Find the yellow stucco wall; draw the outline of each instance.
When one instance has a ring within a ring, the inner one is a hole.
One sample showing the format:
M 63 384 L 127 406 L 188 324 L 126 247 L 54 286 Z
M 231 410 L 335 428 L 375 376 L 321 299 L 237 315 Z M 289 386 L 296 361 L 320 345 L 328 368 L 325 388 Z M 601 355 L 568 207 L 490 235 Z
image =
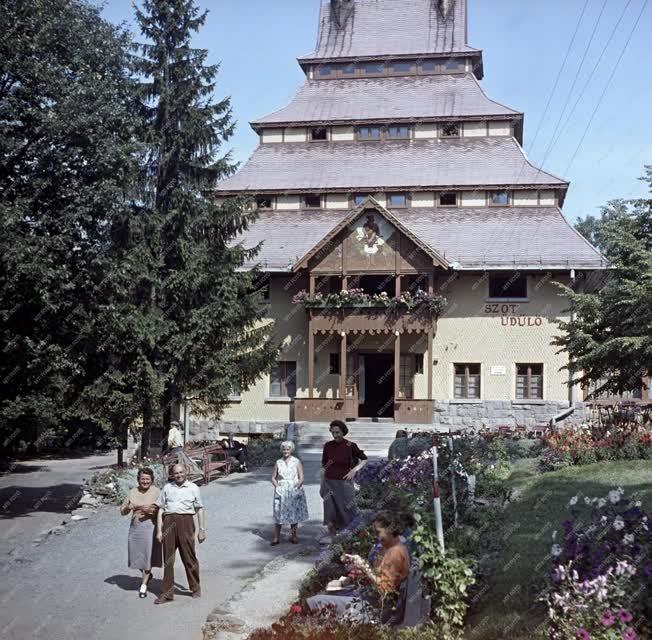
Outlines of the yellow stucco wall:
M 564 355 L 557 355 L 550 341 L 559 330 L 552 319 L 562 317 L 566 303 L 553 283 L 556 279 L 568 283 L 568 275 L 541 273 L 528 276 L 528 301 L 489 301 L 488 296 L 488 279 L 480 274 L 458 274 L 440 278 L 441 293 L 449 300 L 449 307 L 438 320 L 432 359 L 425 355 L 424 366 L 433 361 L 433 397 L 437 400 L 451 400 L 453 395 L 453 372 L 455 363 L 482 363 L 481 400 L 515 400 L 515 363 L 542 363 L 544 368 L 544 401 L 568 401 L 567 372 L 558 370 L 567 362 Z M 269 317 L 275 321 L 277 334 L 284 344 L 283 352 L 279 359 L 297 362 L 297 396 L 307 397 L 307 321 L 303 306 L 291 304 L 292 297 L 300 290 L 307 287 L 305 280 L 294 276 L 272 276 L 270 292 Z M 291 403 L 269 400 L 269 375 L 264 374 L 254 387 L 242 393 L 241 400 L 228 407 L 221 419 L 227 421 L 287 421 L 292 419 Z M 317 397 L 335 397 L 339 375 L 329 374 L 329 354 L 339 352 L 339 336 L 317 336 L 315 342 L 315 389 Z M 393 352 L 393 335 L 385 336 L 350 336 L 348 340 L 361 350 Z M 426 339 L 408 335 L 402 337 L 402 352 L 426 353 Z M 427 374 L 415 375 L 414 398 L 427 398 Z

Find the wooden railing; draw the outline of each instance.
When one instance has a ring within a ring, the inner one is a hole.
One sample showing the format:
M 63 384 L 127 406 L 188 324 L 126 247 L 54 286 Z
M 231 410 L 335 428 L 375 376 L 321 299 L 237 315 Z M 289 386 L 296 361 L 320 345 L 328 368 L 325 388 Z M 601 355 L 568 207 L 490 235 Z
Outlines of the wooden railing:
M 435 322 L 435 318 L 427 314 L 402 311 L 390 311 L 385 308 L 360 308 L 353 307 L 338 309 L 326 309 L 312 308 L 307 310 L 314 332 L 389 333 L 397 331 L 402 333 L 427 332 Z
M 434 408 L 433 400 L 415 399 L 400 399 L 394 403 L 394 419 L 395 423 L 410 424 L 432 424 L 433 420 Z
M 335 419 L 346 420 L 345 407 L 345 400 L 336 398 L 295 398 L 294 405 L 294 411 L 295 421 L 320 422 L 330 422 Z

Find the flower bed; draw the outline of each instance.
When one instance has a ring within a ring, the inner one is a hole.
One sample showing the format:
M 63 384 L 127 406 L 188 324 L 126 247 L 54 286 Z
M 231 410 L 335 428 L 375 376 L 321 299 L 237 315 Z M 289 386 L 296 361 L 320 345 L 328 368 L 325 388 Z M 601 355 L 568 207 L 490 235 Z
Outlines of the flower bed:
M 374 294 L 368 294 L 362 289 L 353 288 L 335 293 L 323 294 L 319 292 L 312 297 L 304 289 L 294 296 L 292 302 L 296 304 L 301 304 L 308 308 L 338 309 L 345 308 L 383 308 L 389 311 L 395 310 L 408 311 L 423 311 L 435 314 L 440 314 L 448 303 L 444 297 L 430 294 L 419 289 L 415 293 L 405 292 L 396 297 L 391 297 L 385 292 Z

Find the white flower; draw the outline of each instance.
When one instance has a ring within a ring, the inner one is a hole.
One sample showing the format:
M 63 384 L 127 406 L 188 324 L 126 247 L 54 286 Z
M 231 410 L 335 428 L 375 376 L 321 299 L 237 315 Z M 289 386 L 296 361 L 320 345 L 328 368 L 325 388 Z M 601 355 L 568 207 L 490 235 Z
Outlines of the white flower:
M 602 508 L 606 505 L 606 501 L 604 498 L 600 498 L 597 502 L 597 504 L 598 508 Z
M 552 536 L 552 540 L 555 540 L 557 534 L 557 530 L 555 530 L 554 532 L 553 530 Z
M 634 502 L 634 506 L 637 508 L 640 508 L 642 504 L 640 500 L 638 500 Z
M 577 571 L 575 570 L 573 570 L 572 573 L 572 577 L 575 582 L 579 581 L 579 575 Z
M 618 503 L 620 500 L 621 495 L 619 491 L 617 490 L 610 490 L 608 494 L 608 498 L 611 503 L 614 504 Z
M 618 531 L 623 529 L 625 525 L 625 523 L 622 517 L 623 516 L 618 515 L 614 520 L 613 525 L 614 529 Z
M 584 501 L 586 505 L 590 505 L 591 503 L 591 502 L 590 498 L 586 497 L 585 496 Z
M 618 487 L 617 490 L 621 495 L 621 497 L 625 493 L 623 488 L 622 487 Z
M 570 499 L 569 503 L 571 506 L 577 504 L 578 500 L 578 496 L 574 496 Z
M 600 522 L 602 525 L 606 525 L 607 521 L 607 517 L 606 516 L 602 516 L 600 520 Z
M 625 534 L 623 540 L 624 545 L 629 545 L 633 543 L 635 538 L 634 534 Z
M 557 557 L 562 553 L 562 549 L 560 545 L 558 544 L 554 544 L 551 549 L 551 553 L 553 557 Z

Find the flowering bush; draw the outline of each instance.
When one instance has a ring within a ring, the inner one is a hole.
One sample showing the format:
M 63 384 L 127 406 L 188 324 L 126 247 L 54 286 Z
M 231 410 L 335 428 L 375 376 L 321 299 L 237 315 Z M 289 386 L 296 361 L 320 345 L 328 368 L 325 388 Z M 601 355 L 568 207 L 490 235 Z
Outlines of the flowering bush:
M 573 496 L 569 502 L 572 518 L 563 522 L 563 538 L 552 546 L 553 568 L 550 587 L 544 598 L 547 604 L 552 638 L 587 638 L 600 639 L 625 638 L 632 640 L 637 637 L 635 626 L 648 615 L 650 603 L 645 600 L 652 584 L 652 536 L 648 524 L 648 515 L 642 510 L 640 502 L 624 499 L 623 490 L 619 488 L 610 490 L 604 497 Z
M 391 297 L 385 292 L 370 294 L 359 288 L 353 288 L 335 293 L 324 294 L 318 291 L 312 298 L 307 291 L 303 290 L 294 296 L 292 302 L 296 304 L 302 304 L 307 308 L 329 308 L 364 307 L 379 307 L 391 310 L 423 311 L 438 314 L 446 307 L 446 299 L 441 296 L 430 294 L 419 289 L 413 294 L 407 291 L 396 297 Z

